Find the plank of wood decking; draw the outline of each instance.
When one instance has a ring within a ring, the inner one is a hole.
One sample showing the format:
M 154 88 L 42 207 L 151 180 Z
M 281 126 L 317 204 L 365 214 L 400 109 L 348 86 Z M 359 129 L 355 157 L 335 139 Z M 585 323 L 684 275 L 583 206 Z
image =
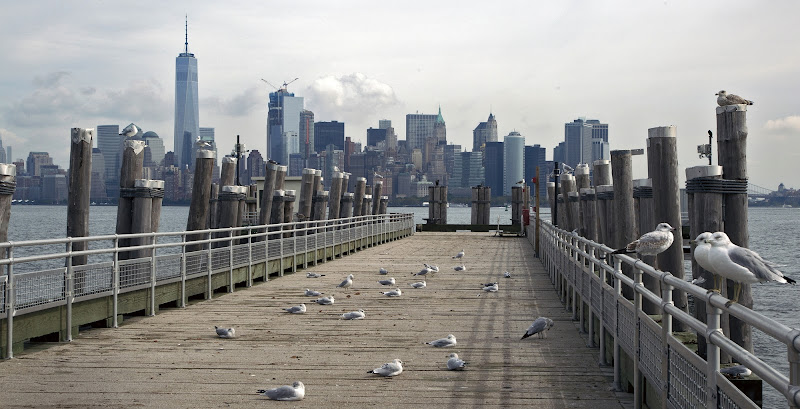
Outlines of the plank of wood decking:
M 611 392 L 611 370 L 597 367 L 597 350 L 587 348 L 540 264 L 526 239 L 492 237 L 485 233 L 419 233 L 411 237 L 372 248 L 298 272 L 181 309 L 163 309 L 157 316 L 128 319 L 119 329 L 94 329 L 80 333 L 72 343 L 28 350 L 15 359 L 0 363 L 0 401 L 4 407 L 249 407 L 270 404 L 254 391 L 302 380 L 306 386 L 306 398 L 292 407 L 369 407 L 377 404 L 390 407 L 488 407 L 617 408 L 628 405 L 629 395 Z M 537 316 L 548 316 L 556 322 L 546 338 L 519 338 Z M 366 372 L 396 358 L 404 361 L 404 373 L 390 380 Z M 426 279 L 428 288 L 412 289 L 408 284 L 419 280 L 411 274 L 420 270 L 423 262 L 439 265 L 441 271 Z M 335 305 L 320 307 L 302 294 L 305 287 L 336 295 Z M 391 299 L 379 293 L 388 290 L 376 280 L 394 276 L 404 295 Z M 469 363 L 465 371 L 446 371 L 445 361 L 452 351 Z M 423 343 L 453 334 L 459 343 L 453 348 L 435 348 Z M 237 338 L 218 339 L 212 326 L 235 326 Z M 454 272 L 452 256 L 464 248 L 466 272 Z M 365 320 L 347 321 L 339 319 L 339 314 L 364 308 Z M 308 308 L 306 314 L 287 314 L 282 309 L 305 301 Z M 348 273 L 355 276 L 353 289 L 334 288 Z M 498 293 L 483 293 L 481 283 L 499 281 Z M 327 274 L 319 279 L 305 279 L 306 270 Z M 387 277 L 377 274 L 380 266 L 389 269 Z M 503 278 L 503 271 L 511 271 L 512 279 Z

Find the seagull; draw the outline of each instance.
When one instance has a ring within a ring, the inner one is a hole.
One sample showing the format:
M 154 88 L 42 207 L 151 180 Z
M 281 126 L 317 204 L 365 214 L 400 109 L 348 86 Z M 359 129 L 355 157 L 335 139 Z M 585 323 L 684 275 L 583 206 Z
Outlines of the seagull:
M 709 232 L 703 232 L 694 240 L 689 242 L 692 244 L 696 244 L 693 254 L 694 259 L 696 260 L 699 266 L 706 270 L 714 276 L 714 287 L 711 291 L 719 292 L 719 287 L 717 283 L 717 275 L 715 275 L 709 260 L 709 256 L 712 246 L 711 242 L 713 239 L 713 234 Z M 693 284 L 701 284 L 706 280 L 699 276 L 692 281 Z
M 483 291 L 488 292 L 496 292 L 499 290 L 498 283 L 494 282 L 496 283 L 490 283 L 484 284 Z
M 216 333 L 219 338 L 234 338 L 235 336 L 235 329 L 233 328 L 221 328 L 216 326 L 215 327 L 214 326 Z
M 139 130 L 135 124 L 131 123 L 122 130 L 119 135 L 129 138 L 136 136 L 138 134 Z
M 749 105 L 753 105 L 753 101 L 745 99 L 737 95 L 731 94 L 727 94 L 727 92 L 723 90 L 714 95 L 718 95 L 717 102 L 719 106 L 735 105 L 740 104 Z
M 429 265 L 425 263 L 422 264 L 432 272 L 439 272 L 439 267 L 434 265 Z
M 674 237 L 672 232 L 677 230 L 667 223 L 660 223 L 654 231 L 646 233 L 637 240 L 630 243 L 625 247 L 614 251 L 610 254 L 619 254 L 636 253 L 647 256 L 654 256 L 664 251 L 670 247 L 674 241 Z
M 357 311 L 354 311 L 342 314 L 342 318 L 346 320 L 354 320 L 361 319 L 365 318 L 365 314 L 362 308 Z
M 423 280 L 423 281 L 412 283 L 409 285 L 413 288 L 425 288 L 426 286 L 426 281 Z
M 305 390 L 304 383 L 297 381 L 290 385 L 285 385 L 277 388 L 266 390 L 258 390 L 258 393 L 267 396 L 269 399 L 281 401 L 298 401 L 304 399 Z
M 303 303 L 299 304 L 301 305 L 291 307 L 289 308 L 284 308 L 285 311 L 289 313 L 297 314 L 301 314 L 306 312 L 306 305 Z
M 504 278 L 511 278 L 511 276 L 510 272 L 506 271 L 505 273 L 504 271 Z
M 435 340 L 430 342 L 426 342 L 425 344 L 434 346 L 435 347 L 448 347 L 455 346 L 456 344 L 456 338 L 453 334 L 449 334 L 446 338 L 443 338 Z
M 390 377 L 398 375 L 403 372 L 402 361 L 399 359 L 395 359 L 391 362 L 385 363 L 380 367 L 367 372 L 368 373 L 376 374 L 381 376 Z
M 340 283 L 337 287 L 342 288 L 349 288 L 352 286 L 354 277 L 353 274 L 349 274 L 345 279 L 345 280 Z
M 563 174 L 568 175 L 572 174 L 574 172 L 574 168 L 566 164 L 562 163 L 563 173 Z
M 391 297 L 398 297 L 402 295 L 402 293 L 400 289 L 398 287 L 397 289 L 388 291 L 386 292 L 380 292 L 386 296 Z
M 315 302 L 321 305 L 330 305 L 334 304 L 335 300 L 333 295 L 331 295 L 327 297 L 323 297 L 312 301 Z
M 447 366 L 449 370 L 459 370 L 464 369 L 467 363 L 461 359 L 459 357 L 457 353 L 451 353 L 447 362 Z
M 196 146 L 201 149 L 210 149 L 212 145 L 211 144 L 210 142 L 202 140 L 200 136 L 197 136 L 195 143 Z
M 413 274 L 415 276 L 422 275 L 426 275 L 429 273 L 433 272 L 433 270 L 427 267 L 424 268 L 418 272 Z
M 546 333 L 554 324 L 553 320 L 545 317 L 539 317 L 533 322 L 522 337 L 521 339 L 524 339 L 533 335 L 538 334 L 540 338 L 546 337 Z
M 306 276 L 308 278 L 319 278 L 326 275 L 323 274 L 320 274 L 312 272 L 308 272 Z
M 325 293 L 323 293 L 318 291 L 307 289 L 305 291 L 305 296 L 319 296 L 323 294 Z
M 280 163 L 278 162 L 276 162 L 276 161 L 272 159 L 268 159 L 268 163 L 271 164 L 276 164 L 276 165 Z
M 378 280 L 378 283 L 382 285 L 390 285 L 394 286 L 395 284 L 395 280 L 393 277 L 385 280 Z
M 388 270 L 384 268 L 380 268 L 379 270 L 379 274 L 384 275 L 388 274 Z
M 732 367 L 721 368 L 719 371 L 723 374 L 730 378 L 741 379 L 751 375 L 752 371 L 748 368 L 743 365 L 730 366 Z
M 465 265 L 461 264 L 463 265 L 458 266 L 454 266 L 453 269 L 456 271 L 466 271 L 466 269 Z
M 463 258 L 465 254 L 463 248 L 457 255 L 452 258 L 455 259 L 459 259 Z
M 774 263 L 766 261 L 757 253 L 749 249 L 735 245 L 730 240 L 725 232 L 715 232 L 711 241 L 711 248 L 708 258 L 713 273 L 734 281 L 734 298 L 726 304 L 737 302 L 741 291 L 741 283 L 749 284 L 774 281 L 786 284 L 796 284 L 795 280 L 785 276 L 776 268 Z
M 384 177 L 376 172 L 374 174 L 374 178 L 381 179 L 385 178 Z

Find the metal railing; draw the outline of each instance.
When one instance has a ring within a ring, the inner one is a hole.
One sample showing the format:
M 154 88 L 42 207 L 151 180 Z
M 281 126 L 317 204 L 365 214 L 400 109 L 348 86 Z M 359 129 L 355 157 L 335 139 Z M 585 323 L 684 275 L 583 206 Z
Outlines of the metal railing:
M 180 282 L 181 291 L 180 308 L 186 305 L 186 280 L 208 276 L 207 299 L 212 295 L 212 275 L 228 274 L 228 293 L 233 291 L 233 270 L 247 266 L 247 286 L 253 285 L 253 264 L 280 260 L 279 275 L 287 268 L 297 271 L 298 255 L 356 241 L 356 248 L 365 247 L 374 240 L 379 243 L 387 241 L 391 233 L 405 230 L 414 231 L 413 214 L 382 214 L 341 219 L 191 231 L 98 236 L 0 243 L 0 251 L 4 250 L 8 258 L 0 260 L 0 296 L 0 319 L 6 320 L 7 358 L 13 357 L 13 322 L 15 317 L 54 307 L 66 306 L 66 340 L 72 340 L 72 305 L 77 302 L 111 296 L 113 300 L 112 326 L 117 328 L 118 294 L 149 288 L 150 315 L 154 315 L 156 286 Z M 86 255 L 89 261 L 83 265 L 73 265 L 73 258 Z M 76 243 L 86 243 L 87 250 L 75 251 Z M 132 240 L 144 244 L 128 247 L 120 246 Z M 286 257 L 292 257 L 291 265 L 283 266 Z M 303 257 L 302 268 L 308 267 L 308 257 Z M 264 278 L 268 280 L 269 270 L 265 268 Z
M 601 259 L 613 249 L 560 229 L 547 222 L 541 221 L 540 257 L 563 301 L 569 302 L 575 320 L 580 320 L 584 329 L 583 303 L 588 304 L 588 328 L 591 347 L 598 334 L 601 366 L 606 364 L 606 334 L 613 338 L 614 387 L 620 390 L 621 370 L 620 354 L 624 351 L 633 361 L 634 406 L 642 408 L 645 379 L 656 390 L 664 408 L 755 408 L 759 407 L 720 373 L 720 353 L 724 352 L 783 394 L 792 409 L 800 405 L 800 330 L 786 326 L 752 310 L 735 303 L 726 308 L 727 298 L 656 269 L 640 260 L 624 255 L 609 256 L 612 265 Z M 723 312 L 736 317 L 786 346 L 789 368 L 788 376 L 766 363 L 725 336 L 720 328 L 720 318 Z M 707 358 L 703 359 L 673 336 L 672 320 L 677 320 L 707 340 Z M 707 315 L 705 323 L 673 305 L 672 289 L 678 289 L 707 304 Z M 641 309 L 643 298 L 658 306 L 661 322 L 657 322 Z M 651 292 L 642 283 L 643 273 L 656 278 L 660 284 L 661 295 Z M 622 286 L 632 288 L 633 301 L 622 296 Z M 622 272 L 622 264 L 632 266 L 633 279 Z M 600 328 L 593 327 L 597 318 Z

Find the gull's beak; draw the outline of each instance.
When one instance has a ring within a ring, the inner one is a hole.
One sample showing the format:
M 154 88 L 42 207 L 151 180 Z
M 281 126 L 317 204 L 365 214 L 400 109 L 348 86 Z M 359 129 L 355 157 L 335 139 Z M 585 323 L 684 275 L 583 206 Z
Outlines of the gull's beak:
M 690 240 L 689 243 L 691 245 L 696 245 L 698 242 L 695 240 Z
M 720 93 L 715 93 L 716 96 L 720 95 L 718 94 Z

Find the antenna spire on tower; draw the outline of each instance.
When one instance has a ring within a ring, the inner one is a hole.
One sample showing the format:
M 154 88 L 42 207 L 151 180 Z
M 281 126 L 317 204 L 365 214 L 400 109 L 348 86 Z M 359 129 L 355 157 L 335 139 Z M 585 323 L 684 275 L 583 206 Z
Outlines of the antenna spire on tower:
M 185 53 L 189 54 L 188 53 L 188 14 L 186 14 L 185 19 Z

